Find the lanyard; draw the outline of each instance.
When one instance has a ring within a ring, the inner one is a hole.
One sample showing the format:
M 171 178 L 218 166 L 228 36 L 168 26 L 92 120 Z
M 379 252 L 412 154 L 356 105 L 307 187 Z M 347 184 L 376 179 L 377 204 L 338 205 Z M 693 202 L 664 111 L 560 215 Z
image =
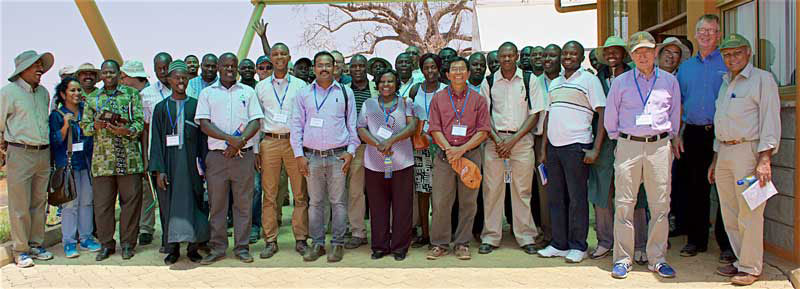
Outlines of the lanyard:
M 452 95 L 452 91 L 450 87 L 448 87 L 448 96 L 450 97 L 450 101 L 453 108 L 454 112 L 456 115 L 456 119 L 459 124 L 461 123 L 461 119 L 463 116 L 464 111 L 466 107 L 466 105 L 469 99 L 470 94 L 470 90 L 471 89 L 467 88 L 465 100 L 462 106 L 460 113 L 459 112 L 456 108 L 455 103 L 453 100 Z
M 424 106 L 426 110 L 426 115 L 429 119 L 430 115 L 430 105 L 428 101 L 427 95 L 428 95 L 424 88 L 425 84 L 426 83 L 422 83 L 420 86 L 420 90 L 421 88 L 423 93 L 424 99 Z
M 158 91 L 162 98 L 162 100 L 166 98 L 163 93 L 162 89 L 158 87 L 161 86 L 163 87 L 163 83 L 159 82 L 157 86 L 156 84 L 156 87 Z
M 646 98 L 643 96 L 638 83 L 638 78 L 635 74 L 634 76 L 634 80 L 636 85 L 637 91 L 643 104 L 643 107 L 646 106 L 648 100 L 655 86 L 658 76 L 658 68 L 655 68 L 655 74 L 653 83 L 648 92 Z
M 317 111 L 318 114 L 319 112 L 319 111 L 324 105 L 332 89 L 333 85 L 332 85 L 328 88 L 325 96 L 320 105 L 317 100 L 317 95 L 316 91 L 317 86 L 315 82 L 313 90 L 314 92 L 314 98 Z
M 292 78 L 287 77 L 287 84 L 282 97 L 280 98 L 278 98 L 278 94 L 275 88 L 275 87 L 274 83 L 270 82 L 273 84 L 272 86 L 275 97 L 279 105 L 280 110 L 282 110 L 282 106 L 285 100 L 286 94 L 287 96 L 289 86 L 290 84 L 290 79 Z M 274 81 L 274 77 L 272 77 L 273 82 Z
M 409 81 L 408 85 L 406 85 L 406 87 L 400 95 L 401 96 L 405 95 L 408 91 L 413 85 L 413 81 Z
M 103 91 L 100 92 L 96 97 L 96 107 L 98 112 L 102 112 L 104 107 L 115 97 L 118 91 L 115 90 L 111 95 L 107 95 L 108 97 L 108 99 L 104 102 L 102 106 L 99 106 L 99 99 L 100 93 L 101 95 Z
M 172 133 L 178 133 L 175 131 L 177 124 L 178 120 L 182 114 L 185 106 L 186 104 L 186 100 L 184 100 L 181 104 L 180 108 L 177 112 L 175 120 L 173 122 L 171 115 L 169 107 L 167 106 L 168 119 L 172 129 Z
M 389 125 L 388 121 L 391 114 L 391 113 L 395 111 L 399 104 L 399 100 L 397 100 L 393 106 L 389 110 L 385 109 L 385 104 L 382 99 L 382 96 L 379 100 L 380 105 L 381 109 L 384 114 L 385 122 L 385 123 L 388 127 Z M 397 98 L 397 95 L 394 97 Z

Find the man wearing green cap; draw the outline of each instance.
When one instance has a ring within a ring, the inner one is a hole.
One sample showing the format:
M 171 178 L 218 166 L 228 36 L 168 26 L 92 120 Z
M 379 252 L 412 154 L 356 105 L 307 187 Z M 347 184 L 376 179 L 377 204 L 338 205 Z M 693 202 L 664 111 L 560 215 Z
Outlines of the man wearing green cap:
M 47 260 L 53 258 L 52 254 L 43 248 L 46 209 L 47 189 L 50 164 L 48 110 L 49 94 L 46 88 L 40 85 L 42 75 L 52 67 L 54 60 L 52 53 L 39 54 L 30 50 L 22 53 L 15 58 L 15 70 L 8 78 L 10 83 L 0 88 L 0 149 L 7 154 L 8 207 L 13 254 L 18 267 L 33 267 L 33 259 Z
M 672 158 L 674 153 L 672 144 L 680 137 L 678 133 L 680 122 L 680 89 L 676 78 L 669 73 L 655 66 L 656 56 L 656 44 L 654 38 L 647 32 L 639 32 L 632 34 L 627 45 L 637 68 L 624 73 L 615 79 L 611 86 L 608 96 L 604 119 L 605 128 L 610 139 L 617 140 L 614 165 L 615 173 L 615 191 L 614 246 L 613 252 L 614 266 L 611 275 L 615 278 L 626 278 L 634 261 L 635 233 L 636 229 L 633 224 L 634 212 L 640 186 L 644 183 L 649 209 L 651 213 L 646 250 L 649 270 L 665 278 L 675 277 L 675 271 L 666 261 L 668 233 L 668 214 L 670 206 L 670 186 Z
M 144 128 L 141 139 L 145 163 L 145 168 L 147 165 L 150 139 L 149 135 L 150 129 L 150 121 L 154 107 L 159 102 L 167 98 L 172 92 L 167 81 L 167 73 L 169 65 L 172 61 L 171 55 L 165 52 L 159 52 L 154 57 L 153 61 L 154 69 L 157 79 L 156 83 L 144 88 L 141 92 L 141 100 L 144 117 Z M 155 202 L 152 190 L 153 184 L 148 172 L 145 172 L 143 181 L 142 192 L 142 210 L 140 220 L 139 244 L 143 245 L 147 245 L 151 243 L 153 239 L 155 220 Z
M 597 238 L 598 242 L 597 246 L 590 256 L 593 259 L 603 258 L 611 253 L 614 239 L 614 214 L 612 186 L 614 174 L 614 151 L 616 147 L 616 140 L 609 140 L 604 143 L 597 160 L 590 168 L 588 183 L 588 199 L 594 206 Z M 629 57 L 625 41 L 616 36 L 610 36 L 606 41 L 604 46 L 599 47 L 595 50 L 598 58 L 598 62 L 601 63 L 597 76 L 601 81 L 605 93 L 609 92 L 612 82 L 623 73 L 633 69 L 623 60 Z M 636 228 L 634 261 L 640 264 L 646 264 L 647 260 L 645 249 L 647 237 L 646 200 L 643 189 L 638 194 L 638 200 L 634 213 L 634 228 Z M 596 117 L 593 121 L 593 126 L 596 130 L 598 121 L 604 121 Z
M 139 223 L 142 207 L 142 174 L 144 166 L 140 144 L 140 137 L 143 130 L 143 117 L 141 97 L 136 89 L 119 84 L 119 64 L 113 60 L 106 60 L 101 66 L 104 86 L 87 96 L 80 126 L 85 135 L 94 137 L 92 168 L 94 195 L 94 205 L 97 236 L 103 247 L 96 257 L 97 261 L 105 260 L 115 253 L 116 245 L 114 238 L 116 228 L 115 207 L 118 197 L 121 208 L 119 226 L 119 234 L 123 260 L 133 257 L 139 231 Z
M 755 208 L 749 207 L 742 194 L 749 184 L 758 181 L 758 186 L 763 187 L 771 181 L 771 156 L 777 153 L 781 136 L 780 103 L 777 85 L 771 73 L 755 67 L 750 63 L 752 52 L 749 41 L 739 34 L 731 34 L 724 39 L 719 49 L 729 73 L 725 74 L 716 101 L 716 111 L 714 115 L 715 136 L 713 147 L 715 152 L 708 174 L 708 181 L 712 183 L 716 182 L 724 224 L 734 253 L 738 257 L 738 261 L 717 269 L 718 274 L 731 277 L 731 282 L 736 285 L 749 285 L 755 282 L 762 273 L 763 263 L 763 231 L 765 202 Z M 749 176 L 756 176 L 754 181 L 738 186 L 737 181 Z
M 197 251 L 198 244 L 209 240 L 208 214 L 202 209 L 204 188 L 204 183 L 197 165 L 207 152 L 207 138 L 198 125 L 192 122 L 197 106 L 197 100 L 186 96 L 186 90 L 189 77 L 187 65 L 180 59 L 169 64 L 167 79 L 172 89 L 171 95 L 157 104 L 153 110 L 150 158 L 148 170 L 156 177 L 160 216 L 167 255 L 164 260 L 166 265 L 174 264 L 180 256 L 180 242 L 189 242 L 187 255 L 192 262 L 199 262 L 202 257 Z

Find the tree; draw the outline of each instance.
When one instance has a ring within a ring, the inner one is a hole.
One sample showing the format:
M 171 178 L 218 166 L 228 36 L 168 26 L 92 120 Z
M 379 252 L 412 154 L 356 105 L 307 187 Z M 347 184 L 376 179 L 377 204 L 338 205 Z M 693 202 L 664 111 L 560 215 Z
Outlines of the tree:
M 471 45 L 472 37 L 471 33 L 462 30 L 462 25 L 465 19 L 470 19 L 475 10 L 467 4 L 471 2 L 467 0 L 449 1 L 435 1 L 431 3 L 424 0 L 419 2 L 367 3 L 329 4 L 327 8 L 322 11 L 309 23 L 305 27 L 303 38 L 304 44 L 313 50 L 330 50 L 334 48 L 333 35 L 345 27 L 363 24 L 353 40 L 355 53 L 347 56 L 359 53 L 364 54 L 374 54 L 377 44 L 388 41 L 395 41 L 419 47 L 423 52 L 436 52 L 440 49 L 449 45 L 458 51 L 462 56 L 472 51 Z M 473 28 L 469 25 L 468 29 Z

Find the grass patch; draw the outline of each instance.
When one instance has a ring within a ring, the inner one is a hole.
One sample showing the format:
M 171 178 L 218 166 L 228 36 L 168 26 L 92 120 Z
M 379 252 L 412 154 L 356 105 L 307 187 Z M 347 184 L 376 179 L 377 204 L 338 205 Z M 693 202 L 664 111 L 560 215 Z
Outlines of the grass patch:
M 10 225 L 9 214 L 7 209 L 0 209 L 0 244 L 6 242 L 10 240 Z

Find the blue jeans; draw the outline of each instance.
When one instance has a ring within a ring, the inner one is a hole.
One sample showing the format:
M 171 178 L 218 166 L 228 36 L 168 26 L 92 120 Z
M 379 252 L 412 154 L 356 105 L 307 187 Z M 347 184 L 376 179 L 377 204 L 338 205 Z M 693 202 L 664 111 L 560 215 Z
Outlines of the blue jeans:
M 346 230 L 347 216 L 347 208 L 345 186 L 346 175 L 342 170 L 343 160 L 340 160 L 338 156 L 331 156 L 323 157 L 316 155 L 308 155 L 309 176 L 306 178 L 308 185 L 308 192 L 310 200 L 309 207 L 309 222 L 310 236 L 313 240 L 313 244 L 325 245 L 325 212 L 324 199 L 329 200 L 332 210 L 332 229 L 333 235 L 331 241 L 331 245 L 342 245 L 344 242 L 344 235 Z
M 75 199 L 67 203 L 63 204 L 62 219 L 62 244 L 76 244 L 78 240 L 83 241 L 88 239 L 92 239 L 92 233 L 94 229 L 93 218 L 93 192 L 88 169 L 77 171 L 73 171 L 75 182 L 77 195 Z

